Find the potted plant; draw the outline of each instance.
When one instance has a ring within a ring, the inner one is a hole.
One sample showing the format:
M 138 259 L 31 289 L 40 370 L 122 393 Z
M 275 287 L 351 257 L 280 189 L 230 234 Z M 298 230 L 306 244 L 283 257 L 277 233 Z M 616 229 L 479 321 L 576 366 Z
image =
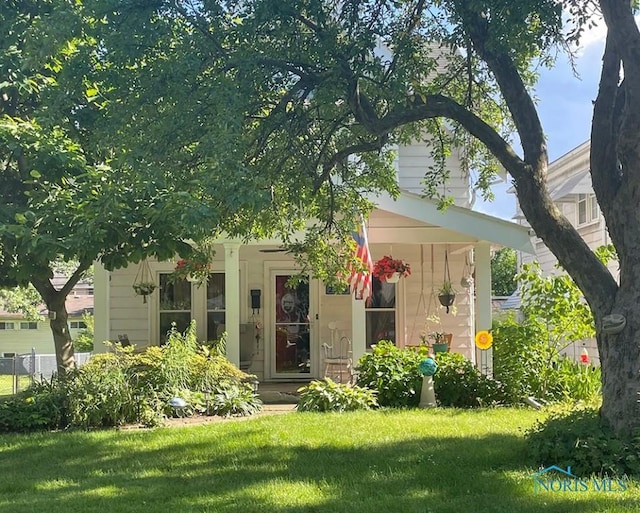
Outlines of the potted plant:
M 406 277 L 411 274 L 410 265 L 402 260 L 400 259 L 395 259 L 390 256 L 385 255 L 379 260 L 375 262 L 372 274 L 382 282 L 396 283 L 400 277 Z
M 174 281 L 178 279 L 186 279 L 187 281 L 201 285 L 208 280 L 211 270 L 209 262 L 201 258 L 196 257 L 192 259 L 179 259 L 172 274 L 172 278 Z
M 139 295 L 143 297 L 143 303 L 147 303 L 147 296 L 153 293 L 157 286 L 153 279 L 153 276 L 147 259 L 143 259 L 141 262 L 137 272 L 132 286 L 136 295 Z
M 452 339 L 453 333 L 434 332 L 429 335 L 429 339 L 433 340 L 432 348 L 434 353 L 445 352 L 449 352 L 450 344 Z
M 143 296 L 143 303 L 147 303 L 147 296 L 153 293 L 156 288 L 156 283 L 149 281 L 141 281 L 143 282 L 134 283 L 133 286 L 134 292 L 138 295 Z
M 449 313 L 449 308 L 453 305 L 456 296 L 456 292 L 450 280 L 445 280 L 441 286 L 438 291 L 438 298 L 442 306 L 446 307 L 446 312 Z

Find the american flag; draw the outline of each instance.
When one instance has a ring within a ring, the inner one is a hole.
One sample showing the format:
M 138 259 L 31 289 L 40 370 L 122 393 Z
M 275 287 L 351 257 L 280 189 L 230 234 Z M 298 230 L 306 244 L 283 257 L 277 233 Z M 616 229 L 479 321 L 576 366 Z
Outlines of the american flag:
M 352 236 L 356 243 L 356 258 L 362 262 L 364 270 L 353 267 L 348 279 L 351 293 L 356 293 L 356 298 L 368 301 L 372 294 L 372 278 L 373 264 L 371 259 L 365 225 L 363 221 L 360 221 L 357 231 L 352 232 Z

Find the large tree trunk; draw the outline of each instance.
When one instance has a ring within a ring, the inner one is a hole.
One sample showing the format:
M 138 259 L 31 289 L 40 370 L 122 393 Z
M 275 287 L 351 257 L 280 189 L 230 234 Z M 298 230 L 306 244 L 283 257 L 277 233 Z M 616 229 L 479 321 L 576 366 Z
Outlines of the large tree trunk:
M 47 304 L 48 309 L 50 313 L 50 326 L 54 340 L 57 368 L 59 374 L 63 374 L 75 366 L 74 350 L 68 324 L 68 314 L 66 310 L 65 301 L 66 297 L 56 297 L 53 301 Z
M 58 373 L 63 374 L 75 367 L 74 350 L 68 324 L 68 314 L 66 308 L 66 298 L 78 281 L 88 267 L 88 265 L 84 265 L 79 267 L 60 290 L 55 289 L 49 279 L 33 278 L 32 283 L 43 299 L 47 308 L 50 313 L 50 327 L 53 335 Z
M 597 337 L 600 356 L 603 380 L 603 403 L 601 412 L 603 417 L 616 432 L 626 435 L 631 435 L 640 425 L 640 286 L 622 286 L 613 307 L 615 312 L 624 315 L 627 321 L 626 327 L 621 333 L 614 335 L 608 335 L 600 331 Z M 638 269 L 640 269 L 640 262 L 637 263 Z

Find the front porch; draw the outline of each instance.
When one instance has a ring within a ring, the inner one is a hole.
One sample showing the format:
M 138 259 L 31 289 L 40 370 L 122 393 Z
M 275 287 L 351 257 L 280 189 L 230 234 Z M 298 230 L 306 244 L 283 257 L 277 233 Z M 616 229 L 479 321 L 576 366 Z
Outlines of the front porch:
M 411 264 L 412 274 L 396 284 L 374 282 L 374 301 L 369 305 L 349 294 L 333 290 L 314 278 L 294 286 L 289 284 L 289 278 L 298 272 L 292 259 L 280 250 L 279 241 L 259 241 L 246 245 L 234 240 L 220 240 L 212 264 L 212 273 L 207 283 L 172 282 L 167 279 L 175 267 L 175 262 L 149 262 L 157 287 L 146 304 L 131 290 L 137 267 L 133 266 L 110 273 L 97 266 L 95 281 L 96 340 L 118 340 L 123 334 L 138 347 L 160 344 L 172 323 L 182 330 L 192 318 L 197 322 L 199 340 L 217 339 L 225 330 L 227 334 L 226 352 L 230 361 L 258 377 L 260 382 L 306 380 L 322 377 L 327 373 L 327 348 L 344 339 L 349 340 L 352 361 L 356 362 L 379 339 L 391 339 L 400 347 L 418 345 L 425 331 L 445 331 L 453 336 L 452 349 L 476 362 L 473 340 L 476 331 L 491 328 L 491 291 L 490 260 L 492 244 L 510 246 L 525 251 L 530 248 L 529 235 L 523 227 L 458 207 L 451 207 L 443 214 L 433 202 L 405 193 L 398 202 L 383 198 L 378 200 L 380 207 L 372 213 L 368 223 L 370 252 L 374 261 L 390 254 Z M 457 289 L 455 315 L 446 313 L 434 299 L 434 292 L 443 281 L 445 261 L 449 264 L 451 279 Z M 475 279 L 465 287 L 460 283 L 472 266 Z M 427 317 L 439 317 L 437 323 L 427 322 Z

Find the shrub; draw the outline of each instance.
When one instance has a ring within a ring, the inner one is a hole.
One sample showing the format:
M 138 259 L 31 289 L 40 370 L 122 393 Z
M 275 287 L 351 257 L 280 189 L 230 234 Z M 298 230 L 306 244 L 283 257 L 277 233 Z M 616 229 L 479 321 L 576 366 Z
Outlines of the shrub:
M 55 429 L 61 427 L 63 422 L 64 395 L 54 380 L 37 383 L 27 390 L 13 396 L 0 400 L 0 432 L 26 432 Z
M 540 421 L 526 433 L 528 450 L 536 465 L 543 467 L 554 465 L 562 467 L 571 466 L 575 475 L 587 476 L 593 473 L 615 475 L 631 474 L 640 475 L 640 460 L 638 456 L 640 449 L 640 442 L 636 440 L 624 440 L 617 437 L 602 423 L 597 409 L 591 408 L 575 409 L 571 404 L 570 409 L 564 408 L 551 413 L 547 419 Z
M 70 373 L 62 379 L 62 385 L 66 393 L 66 406 L 67 422 L 70 427 L 80 427 L 84 428 L 116 426 L 136 421 L 139 413 L 138 394 L 135 388 L 128 378 L 127 361 L 116 354 L 101 354 L 96 356 L 81 368 Z
M 598 402 L 601 397 L 602 383 L 600 367 L 594 367 L 577 362 L 566 358 L 562 358 L 556 364 L 551 373 L 556 383 L 557 397 L 576 402 L 580 402 L 593 403 Z
M 546 341 L 543 333 L 535 323 L 518 323 L 512 318 L 508 318 L 495 324 L 493 330 L 493 377 L 502 383 L 509 403 L 515 404 L 520 403 L 530 396 L 545 400 L 553 400 L 553 394 L 551 388 L 553 384 L 552 369 L 551 363 L 555 352 Z
M 434 377 L 434 388 L 438 403 L 442 406 L 458 407 L 463 408 L 495 405 L 504 402 L 506 396 L 500 383 L 484 375 L 474 366 L 472 362 L 459 353 L 438 353 L 437 357 L 438 369 Z
M 372 352 L 366 354 L 360 358 L 356 367 L 357 377 L 357 385 L 376 391 L 378 404 L 382 406 L 393 407 L 415 407 L 419 405 L 422 376 L 418 369 L 419 364 L 426 355 L 426 351 L 416 351 L 397 348 L 391 341 L 381 341 L 373 347 Z
M 246 416 L 251 415 L 260 411 L 262 407 L 262 403 L 253 391 L 250 385 L 245 383 L 229 382 L 221 385 L 213 396 L 213 399 L 209 409 L 208 414 L 227 416 Z
M 494 325 L 494 355 L 493 370 L 495 379 L 503 383 L 508 402 L 519 403 L 529 396 L 548 401 L 570 400 L 593 402 L 599 398 L 601 389 L 601 377 L 600 370 L 568 359 L 558 353 L 556 348 L 551 346 L 537 322 L 530 320 L 518 324 L 513 318 L 508 318 Z
M 91 352 L 94 348 L 94 316 L 89 313 L 85 313 L 82 317 L 86 327 L 81 330 L 73 341 L 74 351 L 77 352 Z
M 137 421 L 149 426 L 158 425 L 164 417 L 178 414 L 168 403 L 170 399 L 177 396 L 183 398 L 189 404 L 179 415 L 213 414 L 230 415 L 247 415 L 259 410 L 261 404 L 249 385 L 243 381 L 250 377 L 238 369 L 223 356 L 196 343 L 194 322 L 183 335 L 173 329 L 164 347 L 151 347 L 141 354 L 133 354 L 133 348 L 114 345 L 113 352 L 98 354 L 82 367 L 60 377 L 55 377 L 49 382 L 36 384 L 23 394 L 11 398 L 0 404 L 0 431 L 24 431 L 55 428 L 88 428 L 116 426 Z
M 329 378 L 319 381 L 313 381 L 307 386 L 300 389 L 300 399 L 297 406 L 297 411 L 316 411 L 320 412 L 333 411 L 342 412 L 346 411 L 367 410 L 378 406 L 375 392 L 366 388 L 337 383 Z

